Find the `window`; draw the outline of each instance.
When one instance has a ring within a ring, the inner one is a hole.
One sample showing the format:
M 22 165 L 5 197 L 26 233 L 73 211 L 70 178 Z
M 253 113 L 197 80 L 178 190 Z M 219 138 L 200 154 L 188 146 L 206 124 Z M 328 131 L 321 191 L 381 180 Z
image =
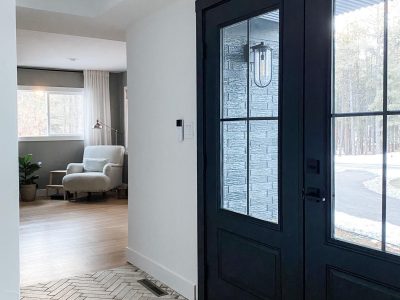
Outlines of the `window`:
M 48 140 L 83 139 L 84 131 L 84 120 L 83 93 L 81 89 L 47 88 L 46 89 L 33 87 L 20 87 L 17 92 L 18 118 L 18 135 L 21 140 Z
M 337 0 L 335 4 L 334 61 L 334 80 L 332 116 L 333 155 L 334 159 L 333 170 L 334 185 L 332 199 L 334 199 L 334 226 L 333 235 L 336 239 L 374 249 L 400 255 L 400 98 L 400 66 L 399 62 L 400 28 L 400 0 L 389 0 L 359 1 Z

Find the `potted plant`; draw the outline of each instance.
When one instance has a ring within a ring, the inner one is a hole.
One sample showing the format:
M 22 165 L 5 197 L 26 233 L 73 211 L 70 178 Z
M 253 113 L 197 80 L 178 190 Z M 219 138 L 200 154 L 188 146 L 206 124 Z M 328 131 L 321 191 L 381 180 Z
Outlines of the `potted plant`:
M 37 185 L 36 181 L 40 176 L 33 174 L 41 168 L 41 162 L 35 163 L 32 162 L 32 154 L 28 154 L 19 158 L 19 166 L 20 192 L 21 200 L 27 202 L 34 201 L 36 198 Z

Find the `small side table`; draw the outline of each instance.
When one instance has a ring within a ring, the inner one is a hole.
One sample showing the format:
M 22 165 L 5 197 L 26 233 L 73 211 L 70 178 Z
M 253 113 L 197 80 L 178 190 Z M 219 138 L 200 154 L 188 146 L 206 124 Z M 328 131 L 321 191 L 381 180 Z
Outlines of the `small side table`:
M 47 198 L 49 195 L 49 190 L 54 189 L 58 192 L 56 193 L 59 194 L 60 189 L 63 189 L 63 185 L 61 184 L 54 184 L 53 179 L 55 174 L 56 175 L 61 175 L 65 176 L 67 171 L 65 170 L 53 170 L 55 171 L 50 171 L 49 176 L 49 183 L 50 184 L 46 185 L 46 192 Z

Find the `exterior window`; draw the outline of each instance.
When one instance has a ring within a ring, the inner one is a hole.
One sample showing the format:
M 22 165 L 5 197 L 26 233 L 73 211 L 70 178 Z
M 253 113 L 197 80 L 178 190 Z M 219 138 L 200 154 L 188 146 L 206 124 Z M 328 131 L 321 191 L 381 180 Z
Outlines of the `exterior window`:
M 72 89 L 50 88 L 45 89 L 32 87 L 20 87 L 17 93 L 18 117 L 18 135 L 21 140 L 52 140 L 75 139 L 83 139 L 84 131 L 84 117 L 83 94 L 82 89 Z

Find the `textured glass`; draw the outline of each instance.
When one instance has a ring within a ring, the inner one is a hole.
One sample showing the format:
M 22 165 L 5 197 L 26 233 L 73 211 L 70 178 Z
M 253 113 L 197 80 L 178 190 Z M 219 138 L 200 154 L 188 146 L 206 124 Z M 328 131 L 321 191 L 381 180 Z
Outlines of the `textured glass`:
M 279 87 L 279 12 L 277 10 L 270 13 L 251 19 L 249 23 L 250 25 L 250 43 L 249 56 L 252 61 L 254 54 L 252 48 L 253 47 L 262 43 L 272 50 L 272 63 L 267 65 L 267 68 L 272 67 L 272 79 L 268 86 L 264 87 L 259 87 L 255 82 L 255 74 L 254 69 L 257 69 L 254 60 L 250 63 L 251 68 L 249 84 L 250 94 L 250 117 L 278 117 Z
M 334 53 L 335 57 L 334 66 L 334 109 L 336 113 L 379 111 L 383 111 L 383 71 L 384 53 L 383 49 L 384 41 L 384 0 L 377 4 L 366 4 L 363 8 L 363 4 L 356 1 L 342 0 L 336 0 L 335 30 L 334 37 Z
M 221 114 L 223 118 L 247 117 L 247 76 L 248 64 L 246 52 L 247 50 L 247 23 L 246 21 L 224 28 L 222 31 L 222 43 L 221 56 L 222 71 L 221 106 Z
M 223 199 L 223 208 L 229 210 L 239 213 L 247 214 L 247 122 L 245 121 L 231 122 L 224 122 L 222 125 L 222 162 L 223 168 L 222 189 Z
M 369 116 L 367 117 L 351 117 L 335 118 L 334 123 L 334 146 L 334 193 L 333 197 L 334 213 L 334 237 L 341 240 L 371 248 L 381 249 L 382 233 L 382 166 L 383 159 L 382 152 L 383 141 L 382 136 L 382 116 Z
M 400 0 L 389 0 L 388 3 L 388 110 L 400 110 Z
M 386 251 L 400 255 L 400 116 L 388 116 L 388 141 L 387 145 L 388 149 L 387 158 L 387 195 L 386 206 L 387 210 L 386 227 Z
M 253 217 L 271 222 L 278 223 L 278 161 L 278 121 L 250 121 L 250 133 L 249 137 L 250 141 L 249 184 L 249 214 Z

